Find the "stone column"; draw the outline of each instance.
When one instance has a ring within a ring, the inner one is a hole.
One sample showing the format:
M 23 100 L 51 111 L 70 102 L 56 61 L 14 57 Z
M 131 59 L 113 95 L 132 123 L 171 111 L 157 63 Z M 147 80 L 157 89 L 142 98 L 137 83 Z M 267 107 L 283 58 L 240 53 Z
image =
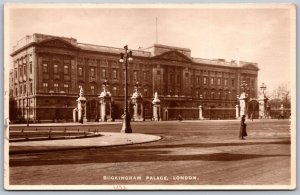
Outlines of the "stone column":
M 240 108 L 239 117 L 242 117 L 244 114 L 246 117 L 247 113 L 247 102 L 248 98 L 246 93 L 244 91 L 240 96 L 239 100 L 240 102 Z
M 133 105 L 134 111 L 133 120 L 136 121 L 144 121 L 143 112 L 144 108 L 143 110 L 143 100 L 142 95 L 139 91 L 139 86 L 140 88 L 139 82 L 136 82 L 135 86 L 134 87 L 135 92 L 133 94 L 131 98 Z
M 160 115 L 160 100 L 159 100 L 157 92 L 155 92 L 154 98 L 152 102 L 153 106 L 153 120 L 155 121 L 159 121 Z
M 258 99 L 259 105 L 259 118 L 268 118 L 267 107 L 268 98 L 266 97 L 265 92 L 266 88 L 267 88 L 265 84 L 263 82 L 262 85 L 260 87 L 260 94 Z
M 239 111 L 239 105 L 236 105 L 236 117 L 237 119 L 240 118 Z
M 132 99 L 133 107 L 134 111 L 133 118 L 134 121 L 144 121 L 143 114 L 143 106 L 142 99 L 141 97 L 137 97 L 133 96 Z
M 79 109 L 75 108 L 73 110 L 73 122 L 78 122 L 78 110 Z
M 84 92 L 82 87 L 80 88 L 80 92 L 79 96 L 80 96 L 77 100 L 78 104 L 77 102 L 78 117 L 78 121 L 84 123 L 82 122 L 86 122 L 87 121 L 86 116 L 86 98 L 84 96 Z
M 100 108 L 99 112 L 100 112 L 99 122 L 101 121 L 103 122 L 110 121 L 112 120 L 111 115 L 111 93 L 107 91 L 107 86 L 108 88 L 109 84 L 106 79 L 102 84 L 102 86 L 103 90 L 99 96 L 100 102 Z M 109 112 L 106 111 L 109 110 Z
M 199 107 L 199 119 L 201 120 L 205 119 L 203 117 L 203 112 L 202 108 L 203 108 L 201 104 Z
M 99 119 L 101 119 L 99 121 L 105 122 L 106 121 L 105 116 L 106 104 L 104 100 L 103 100 L 101 101 L 100 102 L 100 115 Z
M 157 109 L 157 106 L 155 105 L 153 105 L 153 120 L 155 121 L 159 120 L 158 119 L 157 111 L 158 113 Z
M 268 117 L 267 108 L 267 103 L 268 99 L 263 93 L 259 98 L 258 100 L 259 104 L 259 118 L 266 118 Z
M 168 118 L 168 108 L 165 108 L 164 113 L 165 119 L 167 122 Z

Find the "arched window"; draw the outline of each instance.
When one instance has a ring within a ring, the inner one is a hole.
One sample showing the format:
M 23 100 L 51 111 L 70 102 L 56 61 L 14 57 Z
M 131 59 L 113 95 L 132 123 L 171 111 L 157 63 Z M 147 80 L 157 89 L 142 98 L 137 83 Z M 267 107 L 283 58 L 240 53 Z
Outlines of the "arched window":
M 114 86 L 113 89 L 113 96 L 117 96 L 117 87 Z

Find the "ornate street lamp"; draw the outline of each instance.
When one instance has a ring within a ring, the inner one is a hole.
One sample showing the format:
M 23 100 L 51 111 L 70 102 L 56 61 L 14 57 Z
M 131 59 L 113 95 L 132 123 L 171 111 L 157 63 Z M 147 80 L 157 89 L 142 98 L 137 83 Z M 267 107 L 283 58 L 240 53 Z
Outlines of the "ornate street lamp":
M 261 87 L 260 85 L 260 88 L 262 92 L 263 95 L 265 91 L 267 87 L 266 87 L 265 83 L 262 83 Z
M 241 87 L 244 93 L 246 90 L 248 85 L 247 85 L 246 81 L 242 81 Z
M 130 124 L 131 118 L 130 114 L 128 110 L 128 97 L 127 76 L 127 70 L 128 62 L 133 60 L 132 57 L 132 51 L 128 51 L 128 45 L 124 46 L 125 52 L 120 54 L 120 63 L 124 63 L 125 61 L 125 100 L 123 120 L 123 123 L 121 131 L 123 133 L 132 133 L 131 125 Z

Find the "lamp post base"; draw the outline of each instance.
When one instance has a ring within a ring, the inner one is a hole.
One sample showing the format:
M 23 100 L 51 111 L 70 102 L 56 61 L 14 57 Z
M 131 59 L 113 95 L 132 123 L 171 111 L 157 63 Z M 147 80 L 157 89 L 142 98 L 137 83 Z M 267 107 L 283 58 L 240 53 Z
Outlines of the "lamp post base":
M 132 133 L 131 124 L 130 126 L 131 117 L 129 113 L 128 113 L 124 115 L 123 119 L 123 123 L 121 131 L 121 133 Z

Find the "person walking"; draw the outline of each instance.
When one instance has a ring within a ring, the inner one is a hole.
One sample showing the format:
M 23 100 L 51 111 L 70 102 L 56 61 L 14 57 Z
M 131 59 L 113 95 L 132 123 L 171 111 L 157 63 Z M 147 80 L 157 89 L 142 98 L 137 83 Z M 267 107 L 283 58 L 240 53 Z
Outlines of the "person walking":
M 244 140 L 245 138 L 243 137 L 247 136 L 246 127 L 247 125 L 245 123 L 245 115 L 243 115 L 241 119 L 241 122 L 239 135 L 239 139 Z
M 177 120 L 182 121 L 182 117 L 179 113 L 178 118 L 179 119 Z

